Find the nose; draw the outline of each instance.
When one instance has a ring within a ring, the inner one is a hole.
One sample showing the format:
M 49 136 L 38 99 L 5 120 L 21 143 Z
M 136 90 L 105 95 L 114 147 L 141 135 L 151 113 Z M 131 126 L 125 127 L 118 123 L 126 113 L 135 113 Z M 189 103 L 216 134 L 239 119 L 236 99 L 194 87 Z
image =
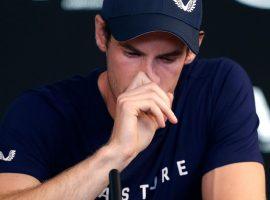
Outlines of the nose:
M 155 66 L 154 61 L 150 59 L 146 59 L 142 62 L 141 63 L 141 69 L 140 67 L 141 71 L 143 71 L 149 78 L 149 79 L 159 85 L 160 81 L 160 78 L 158 74 L 157 73 L 157 66 Z

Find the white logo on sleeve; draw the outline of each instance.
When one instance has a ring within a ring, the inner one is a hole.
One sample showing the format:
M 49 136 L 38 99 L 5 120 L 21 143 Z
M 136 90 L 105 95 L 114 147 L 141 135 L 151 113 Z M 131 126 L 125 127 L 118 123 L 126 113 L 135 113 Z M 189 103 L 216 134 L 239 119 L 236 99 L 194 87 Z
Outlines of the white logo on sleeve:
M 0 150 L 0 160 L 7 161 L 8 162 L 13 160 L 15 156 L 16 152 L 16 150 L 12 150 L 8 153 L 10 154 L 6 157 L 5 158 L 3 154 Z
M 173 0 L 178 7 L 183 10 L 187 12 L 191 12 L 195 9 L 197 0 L 189 0 L 189 1 L 185 6 L 182 0 Z

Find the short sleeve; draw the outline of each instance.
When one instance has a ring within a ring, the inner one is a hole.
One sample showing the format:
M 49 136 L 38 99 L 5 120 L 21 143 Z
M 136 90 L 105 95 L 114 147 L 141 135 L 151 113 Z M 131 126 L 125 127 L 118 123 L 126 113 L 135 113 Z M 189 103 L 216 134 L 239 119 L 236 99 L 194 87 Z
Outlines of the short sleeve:
M 255 162 L 264 163 L 259 149 L 257 127 L 258 129 L 259 120 L 256 113 L 254 99 L 253 88 L 250 79 L 244 70 L 237 64 L 230 60 L 226 60 L 220 65 L 214 78 L 213 79 L 213 88 L 211 101 L 212 105 L 212 112 L 211 117 L 208 147 L 203 169 L 203 174 L 213 169 L 229 164 L 240 162 Z
M 52 146 L 53 140 L 52 138 L 56 131 L 61 131 L 59 127 L 62 121 L 58 114 L 54 110 L 42 97 L 30 92 L 29 93 L 25 93 L 19 97 L 13 102 L 2 120 L 0 127 L 0 173 L 20 173 L 32 176 L 42 182 L 48 179 L 51 175 L 51 168 L 53 147 Z

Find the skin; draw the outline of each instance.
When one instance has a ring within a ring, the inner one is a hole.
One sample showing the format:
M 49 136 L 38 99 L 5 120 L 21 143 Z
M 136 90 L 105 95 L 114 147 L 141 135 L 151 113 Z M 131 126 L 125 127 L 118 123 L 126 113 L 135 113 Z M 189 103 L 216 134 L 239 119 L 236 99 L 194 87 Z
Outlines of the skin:
M 139 72 L 145 73 L 148 78 L 159 86 L 163 90 L 168 93 L 173 93 L 183 67 L 186 62 L 187 52 L 187 47 L 178 39 L 171 35 L 168 36 L 168 33 L 156 32 L 155 33 L 147 34 L 141 37 L 135 39 L 129 42 L 118 42 L 112 37 L 107 53 L 108 69 L 105 73 L 103 73 L 99 80 L 100 88 L 107 88 L 102 90 L 101 91 L 106 100 L 110 113 L 114 118 L 116 103 L 118 96 L 126 91 L 131 82 Z M 163 55 L 172 52 L 176 52 L 174 56 L 170 56 L 164 57 Z
M 126 90 L 128 86 L 139 72 L 144 72 L 152 82 L 156 83 L 160 88 L 166 92 L 174 93 L 175 88 L 184 65 L 191 63 L 195 59 L 196 55 L 188 49 L 184 43 L 176 37 L 166 32 L 153 32 L 125 42 L 116 41 L 112 35 L 112 37 L 108 47 L 106 47 L 106 35 L 100 34 L 96 37 L 98 46 L 107 56 L 107 71 L 100 75 L 99 86 L 102 94 L 107 104 L 108 109 L 114 118 L 117 97 Z M 101 27 L 105 27 L 105 23 L 99 15 L 96 19 Z M 204 35 L 203 31 L 200 34 L 200 43 L 202 42 Z
M 42 184 L 33 177 L 21 174 L 0 174 L 0 200 L 53 199 L 93 199 L 101 193 L 108 183 L 108 174 L 111 168 L 115 168 L 121 171 L 144 149 L 149 145 L 156 130 L 163 127 L 166 120 L 174 124 L 178 122 L 171 108 L 175 87 L 184 65 L 193 61 L 195 56 L 179 39 L 168 33 L 158 32 L 147 34 L 124 43 L 135 48 L 144 54 L 134 55 L 130 48 L 123 48 L 123 43 L 117 41 L 113 38 L 108 44 L 105 30 L 105 23 L 98 14 L 95 19 L 96 27 L 96 41 L 99 49 L 107 54 L 108 70 L 99 76 L 98 85 L 111 116 L 115 119 L 111 139 L 93 155 L 71 168 Z M 221 200 L 226 199 L 235 200 L 239 199 L 252 200 L 265 200 L 265 178 L 263 166 L 258 163 L 244 162 L 224 166 L 213 170 L 203 176 L 202 187 L 203 199 L 209 200 L 216 199 Z M 170 57 L 170 62 L 159 55 L 180 49 L 180 54 Z M 203 32 L 200 32 L 200 44 L 203 38 Z
M 184 65 L 190 63 L 195 59 L 196 55 L 191 52 L 179 39 L 167 33 L 161 32 L 153 32 L 155 33 L 146 34 L 141 37 L 122 43 L 117 41 L 113 38 L 110 44 L 112 48 L 106 46 L 106 35 L 100 34 L 101 37 L 97 38 L 97 43 L 101 51 L 107 53 L 108 63 L 108 70 L 100 78 L 101 91 L 107 104 L 108 109 L 113 117 L 114 115 L 115 100 L 121 93 L 125 92 L 126 88 L 129 83 L 137 73 L 142 71 L 148 76 L 151 81 L 155 83 L 168 94 L 173 92 Z M 243 162 L 241 163 L 236 163 L 217 168 L 204 175 L 202 181 L 202 189 L 203 199 L 211 200 L 214 199 L 224 200 L 231 199 L 247 199 L 253 200 L 262 199 L 266 199 L 265 182 L 265 174 L 263 165 L 255 162 Z M 180 48 L 181 53 L 173 58 L 169 63 L 164 60 L 160 59 L 158 55 Z M 127 44 L 138 49 L 143 53 L 136 56 L 130 56 L 125 52 L 135 52 L 127 48 L 122 48 L 123 44 Z M 96 19 L 102 28 L 106 27 L 104 21 L 98 15 Z M 200 31 L 199 44 L 201 45 L 204 36 L 204 32 Z
M 132 158 L 147 147 L 150 143 L 156 130 L 163 127 L 167 119 L 172 123 L 177 123 L 177 119 L 171 109 L 171 105 L 175 88 L 184 65 L 192 62 L 195 58 L 195 54 L 189 50 L 183 42 L 173 35 L 166 32 L 156 32 L 148 33 L 136 38 L 123 42 L 119 42 L 112 36 L 109 42 L 107 40 L 108 36 L 104 33 L 105 23 L 100 16 L 96 16 L 96 22 L 97 32 L 96 37 L 97 45 L 107 56 L 107 70 L 99 78 L 98 84 L 110 114 L 115 119 L 115 124 L 110 143 L 118 146 L 122 146 Z M 142 105 L 151 105 L 151 98 L 157 104 L 147 107 L 142 107 Z M 156 108 L 156 105 L 166 104 L 164 109 Z M 204 32 L 200 33 L 200 44 L 202 41 Z M 149 114 L 142 116 L 142 111 Z M 128 104 L 122 108 L 124 103 Z M 133 101 L 134 104 L 128 103 Z M 158 88 L 153 92 L 154 88 Z

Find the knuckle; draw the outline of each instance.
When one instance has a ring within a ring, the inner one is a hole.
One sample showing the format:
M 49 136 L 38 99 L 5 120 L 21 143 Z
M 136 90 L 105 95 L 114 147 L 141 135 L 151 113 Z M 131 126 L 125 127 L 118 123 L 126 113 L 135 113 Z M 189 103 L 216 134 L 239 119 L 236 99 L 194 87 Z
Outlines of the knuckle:
M 158 96 L 156 93 L 157 92 L 152 91 L 150 92 L 149 93 L 150 98 L 156 99 Z
M 156 108 L 156 104 L 154 100 L 153 99 L 149 99 L 149 105 L 152 107 Z
M 151 82 L 147 84 L 147 87 L 152 90 L 153 90 L 154 84 L 156 83 L 153 82 Z
M 125 100 L 123 99 L 125 98 L 124 94 L 120 94 L 117 99 L 117 103 L 120 103 Z
M 117 100 L 117 105 L 121 105 L 122 101 L 123 101 L 122 98 L 118 97 Z
M 120 105 L 120 107 L 122 110 L 126 110 L 130 108 L 131 106 L 131 105 L 130 101 L 124 100 L 123 100 Z
M 157 93 L 158 92 L 158 88 L 156 87 L 159 87 L 155 84 L 157 83 L 151 82 L 148 87 L 149 91 L 150 89 L 151 95 L 153 93 Z
M 157 94 L 158 94 L 163 91 L 162 90 L 156 83 L 155 83 L 152 83 L 151 86 L 151 91 Z
M 122 94 L 120 94 L 117 98 L 117 104 L 118 102 L 122 97 Z
M 117 99 L 117 104 L 122 107 L 124 105 L 128 102 L 126 100 L 123 96 L 119 96 Z
M 154 90 L 156 90 L 158 86 L 157 85 L 155 82 L 151 82 L 150 87 Z

